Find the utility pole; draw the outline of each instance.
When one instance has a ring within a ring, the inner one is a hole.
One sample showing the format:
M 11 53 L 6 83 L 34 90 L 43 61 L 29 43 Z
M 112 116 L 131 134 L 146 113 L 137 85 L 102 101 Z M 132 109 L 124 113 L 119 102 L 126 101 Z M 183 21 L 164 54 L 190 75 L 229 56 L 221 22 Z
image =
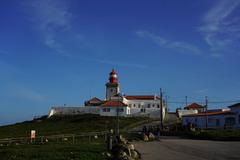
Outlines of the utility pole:
M 186 108 L 188 104 L 187 99 L 189 97 L 185 96 L 185 100 L 186 106 Z
M 166 96 L 165 99 L 165 104 L 166 110 L 168 113 L 168 96 Z
M 206 130 L 208 127 L 208 118 L 207 114 L 208 106 L 208 98 L 209 97 L 205 96 L 205 106 L 206 120 Z
M 162 98 L 163 98 L 162 88 L 160 88 L 160 129 L 163 130 L 163 112 L 162 114 L 163 110 L 163 102 Z

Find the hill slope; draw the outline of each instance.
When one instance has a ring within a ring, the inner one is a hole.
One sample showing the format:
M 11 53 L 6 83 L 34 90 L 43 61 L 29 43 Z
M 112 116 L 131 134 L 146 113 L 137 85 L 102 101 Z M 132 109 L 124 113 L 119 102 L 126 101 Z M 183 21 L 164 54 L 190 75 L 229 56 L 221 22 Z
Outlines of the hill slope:
M 11 125 L 5 126 L 0 127 L 0 138 L 15 137 L 26 137 L 30 136 L 30 131 L 32 130 L 36 130 L 38 136 L 43 135 L 66 134 L 79 134 L 84 132 L 88 132 L 105 131 L 111 129 L 115 129 L 117 125 L 116 124 L 117 120 L 116 117 L 103 117 L 96 115 L 78 115 L 74 116 L 59 116 L 48 118 L 41 118 L 36 120 L 19 123 Z M 149 118 L 137 117 L 120 117 L 119 121 L 120 123 L 120 129 L 122 129 L 128 126 L 141 121 L 147 120 Z

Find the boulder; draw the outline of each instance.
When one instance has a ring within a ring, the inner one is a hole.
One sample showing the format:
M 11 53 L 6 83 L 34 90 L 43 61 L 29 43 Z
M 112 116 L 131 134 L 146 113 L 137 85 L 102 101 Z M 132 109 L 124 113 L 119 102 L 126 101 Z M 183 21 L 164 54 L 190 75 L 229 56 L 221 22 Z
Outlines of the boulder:
M 119 142 L 123 144 L 127 144 L 128 141 L 121 135 L 119 137 Z
M 143 134 L 143 141 L 149 141 L 149 139 L 147 135 L 145 134 Z
M 138 152 L 134 151 L 136 150 L 131 150 L 131 155 L 132 159 L 139 159 L 140 156 L 139 156 Z
M 151 141 L 155 140 L 155 135 L 154 134 L 150 132 L 148 137 L 149 137 L 150 142 Z

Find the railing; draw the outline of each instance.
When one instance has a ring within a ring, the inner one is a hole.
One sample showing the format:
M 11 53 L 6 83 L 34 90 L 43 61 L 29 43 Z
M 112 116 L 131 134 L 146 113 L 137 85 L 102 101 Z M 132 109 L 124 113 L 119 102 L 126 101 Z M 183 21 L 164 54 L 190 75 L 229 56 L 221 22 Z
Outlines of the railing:
M 36 138 L 24 137 L 12 138 L 8 138 L 0 139 L 0 146 L 12 145 L 31 144 L 37 144 L 56 143 L 68 143 L 75 144 L 76 142 L 79 143 L 89 143 L 99 141 L 106 141 L 107 139 L 107 134 L 110 132 L 106 131 L 102 131 L 104 132 L 91 132 L 79 134 L 66 134 L 52 135 L 40 136 L 36 136 Z

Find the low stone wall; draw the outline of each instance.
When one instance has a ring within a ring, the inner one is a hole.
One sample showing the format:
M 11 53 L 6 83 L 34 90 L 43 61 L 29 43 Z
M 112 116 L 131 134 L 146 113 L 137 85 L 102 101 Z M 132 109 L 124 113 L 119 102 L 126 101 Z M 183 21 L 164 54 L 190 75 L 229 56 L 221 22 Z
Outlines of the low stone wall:
M 100 114 L 100 108 L 96 106 L 85 106 L 83 107 L 52 107 L 49 112 L 48 117 L 50 117 L 54 115 L 72 115 L 89 114 Z

